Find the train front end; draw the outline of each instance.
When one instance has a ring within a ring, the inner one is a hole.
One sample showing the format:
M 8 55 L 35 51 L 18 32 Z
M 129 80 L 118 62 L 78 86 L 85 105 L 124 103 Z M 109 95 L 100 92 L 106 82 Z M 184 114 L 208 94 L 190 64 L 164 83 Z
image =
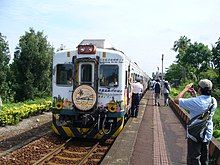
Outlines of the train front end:
M 63 137 L 76 137 L 83 138 L 102 139 L 113 138 L 117 136 L 123 128 L 126 111 L 125 98 L 128 96 L 125 93 L 125 72 L 123 71 L 124 67 L 124 57 L 121 52 L 113 50 L 108 50 L 98 45 L 85 43 L 82 42 L 77 48 L 76 50 L 72 51 L 65 50 L 57 52 L 54 56 L 53 61 L 53 106 L 52 110 L 53 116 L 53 121 L 52 128 L 55 133 Z

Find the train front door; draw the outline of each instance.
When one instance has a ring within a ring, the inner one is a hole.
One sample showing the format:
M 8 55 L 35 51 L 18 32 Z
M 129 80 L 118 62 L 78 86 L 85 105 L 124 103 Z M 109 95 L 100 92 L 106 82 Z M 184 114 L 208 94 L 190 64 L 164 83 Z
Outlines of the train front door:
M 73 81 L 73 90 L 80 85 L 87 85 L 93 88 L 94 88 L 95 91 L 98 92 L 98 77 L 99 59 L 97 58 L 89 58 L 87 57 L 83 58 L 79 58 L 73 57 L 74 75 L 75 75 Z
M 75 69 L 75 80 L 73 92 L 72 97 L 73 103 L 74 105 L 78 110 L 85 111 L 89 110 L 96 109 L 97 101 L 98 78 L 97 71 L 98 66 L 95 61 L 93 59 L 89 61 L 89 59 L 78 59 L 75 64 L 76 68 Z
M 79 65 L 79 70 L 78 74 L 79 80 L 79 85 L 88 85 L 93 87 L 94 89 L 95 83 L 95 64 L 92 62 L 80 62 Z

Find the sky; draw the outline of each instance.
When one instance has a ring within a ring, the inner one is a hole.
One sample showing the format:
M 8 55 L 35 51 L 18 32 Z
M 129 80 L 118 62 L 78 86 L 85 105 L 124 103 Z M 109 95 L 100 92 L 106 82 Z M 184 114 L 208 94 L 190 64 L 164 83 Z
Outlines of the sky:
M 121 50 L 134 61 L 151 77 L 153 72 L 162 71 L 162 54 L 164 54 L 163 67 L 164 73 L 171 64 L 175 62 L 177 53 L 172 50 L 174 44 L 181 36 L 185 36 L 190 39 L 192 43 L 199 42 L 208 45 L 210 49 L 220 37 L 220 20 L 220 1 L 218 0 L 40 0 L 0 0 L 0 32 L 4 36 L 6 36 L 12 56 L 21 36 L 32 27 L 36 31 L 42 31 L 56 51 L 62 43 L 68 49 L 73 49 L 84 39 L 106 39 L 116 48 Z

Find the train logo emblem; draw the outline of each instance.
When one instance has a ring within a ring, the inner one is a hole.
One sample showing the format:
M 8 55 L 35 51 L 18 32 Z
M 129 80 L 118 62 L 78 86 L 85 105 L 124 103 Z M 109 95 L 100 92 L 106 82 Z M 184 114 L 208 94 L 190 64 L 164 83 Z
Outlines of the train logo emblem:
M 78 86 L 73 93 L 73 100 L 74 104 L 79 110 L 86 111 L 92 109 L 96 102 L 97 96 L 96 98 L 96 93 L 92 87 L 87 85 L 80 85 L 82 86 Z

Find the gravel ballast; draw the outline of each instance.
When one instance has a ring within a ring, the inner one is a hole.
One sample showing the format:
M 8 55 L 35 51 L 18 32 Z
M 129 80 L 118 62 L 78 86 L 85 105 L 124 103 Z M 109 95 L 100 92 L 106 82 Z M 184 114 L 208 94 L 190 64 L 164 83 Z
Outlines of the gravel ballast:
M 14 126 L 10 126 L 0 127 L 0 156 L 7 154 L 7 152 L 10 152 L 32 141 L 33 140 L 42 136 L 51 130 L 52 117 L 52 113 L 50 112 L 43 112 L 45 113 L 35 116 L 33 116 L 27 119 L 24 119 L 16 125 Z

